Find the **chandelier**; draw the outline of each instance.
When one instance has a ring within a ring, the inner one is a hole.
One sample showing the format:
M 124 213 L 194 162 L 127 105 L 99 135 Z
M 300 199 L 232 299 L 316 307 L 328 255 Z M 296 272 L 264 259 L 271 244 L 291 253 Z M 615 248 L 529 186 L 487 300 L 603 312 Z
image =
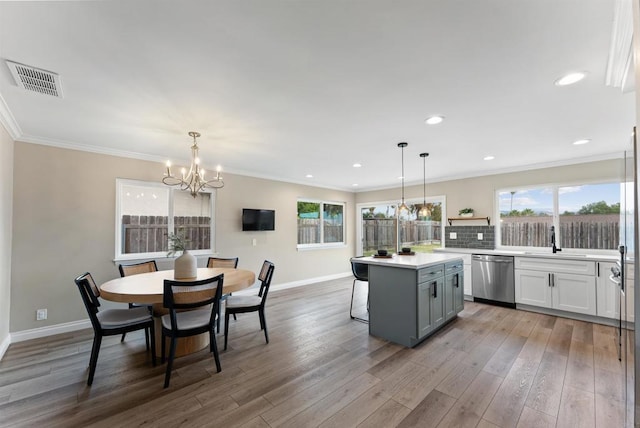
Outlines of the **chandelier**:
M 166 173 L 162 180 L 163 183 L 170 186 L 180 186 L 180 190 L 188 190 L 195 199 L 197 194 L 207 188 L 222 188 L 225 184 L 220 174 L 221 168 L 218 166 L 215 177 L 209 180 L 205 179 L 205 170 L 200 167 L 200 160 L 198 156 L 198 148 L 196 139 L 202 135 L 198 132 L 192 131 L 187 134 L 193 138 L 193 144 L 191 147 L 191 163 L 188 173 L 185 168 L 181 168 L 181 176 L 177 177 L 171 174 L 171 163 L 167 160 L 166 167 Z

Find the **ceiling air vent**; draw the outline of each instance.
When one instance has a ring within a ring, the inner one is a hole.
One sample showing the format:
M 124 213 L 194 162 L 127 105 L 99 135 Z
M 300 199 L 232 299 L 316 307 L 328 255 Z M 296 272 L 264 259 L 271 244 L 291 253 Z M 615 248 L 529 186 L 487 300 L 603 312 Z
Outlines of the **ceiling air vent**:
M 26 90 L 62 98 L 62 90 L 60 78 L 58 74 L 48 71 L 30 66 L 6 60 L 6 62 L 18 86 Z

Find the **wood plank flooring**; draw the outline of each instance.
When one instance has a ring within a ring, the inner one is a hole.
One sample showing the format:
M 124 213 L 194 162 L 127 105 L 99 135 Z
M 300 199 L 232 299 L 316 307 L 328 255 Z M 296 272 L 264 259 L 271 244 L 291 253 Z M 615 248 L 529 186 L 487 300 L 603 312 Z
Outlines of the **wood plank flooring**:
M 124 426 L 314 427 L 623 427 L 626 408 L 623 393 L 626 375 L 627 385 L 633 385 L 633 375 L 617 360 L 615 331 L 611 327 L 469 302 L 459 317 L 440 332 L 412 350 L 368 335 L 368 325 L 349 319 L 350 277 L 281 291 L 273 290 L 268 299 L 267 316 L 270 344 L 265 344 L 257 314 L 241 314 L 229 327 L 229 349 L 221 352 L 222 373 L 216 373 L 213 358 L 206 350 L 176 359 L 169 389 L 163 389 L 164 366 L 150 364 L 142 332 L 129 333 L 122 344 L 118 336 L 104 340 L 93 386 L 86 387 L 87 369 L 93 333 L 89 330 L 12 344 L 0 364 L 0 426 L 95 427 Z M 360 311 L 364 311 L 366 296 L 359 295 Z M 627 400 L 633 404 L 632 390 Z

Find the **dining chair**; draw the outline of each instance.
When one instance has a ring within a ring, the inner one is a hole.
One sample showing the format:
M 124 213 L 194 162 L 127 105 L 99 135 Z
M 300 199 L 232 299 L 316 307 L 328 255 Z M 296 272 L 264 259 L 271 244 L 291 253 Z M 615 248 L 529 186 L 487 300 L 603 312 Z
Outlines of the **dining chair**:
M 165 376 L 164 389 L 169 386 L 173 362 L 175 358 L 177 338 L 187 337 L 209 332 L 210 350 L 214 356 L 217 372 L 221 372 L 221 368 L 215 333 L 215 323 L 219 308 L 223 285 L 224 273 L 211 278 L 195 281 L 184 281 L 164 280 L 164 287 L 163 304 L 170 312 L 161 318 L 162 330 L 161 360 L 164 364 L 165 358 L 166 337 L 170 338 L 170 349 Z
M 239 258 L 237 257 L 231 258 L 227 258 L 209 257 L 207 265 L 208 268 L 232 268 L 236 269 L 238 264 Z M 217 322 L 217 332 L 220 333 L 221 312 L 219 312 Z M 223 294 L 221 298 L 222 301 L 226 301 L 228 296 L 232 295 L 232 292 L 227 294 Z M 221 304 L 219 310 L 221 310 Z M 234 319 L 236 319 L 235 316 L 234 314 Z
M 128 309 L 113 309 L 99 310 L 100 304 L 100 291 L 90 273 L 87 272 L 75 279 L 94 331 L 94 338 L 90 357 L 88 385 L 92 385 L 97 363 L 102 337 L 122 334 L 128 332 L 144 329 L 147 344 L 146 349 L 151 348 L 152 358 L 152 365 L 156 365 L 155 340 L 155 331 L 153 318 L 145 307 L 140 307 Z M 152 342 L 149 346 L 149 337 Z
M 239 259 L 238 257 L 231 258 L 227 258 L 209 257 L 207 267 L 210 268 L 237 268 L 238 263 Z
M 351 319 L 366 323 L 369 323 L 369 320 L 364 318 L 354 316 L 352 312 L 353 308 L 353 304 L 355 287 L 357 281 L 363 282 L 367 282 L 368 286 L 368 265 L 363 263 L 358 263 L 357 259 L 361 257 L 354 257 L 350 259 L 352 270 L 354 277 L 352 287 L 352 291 L 350 309 L 350 315 Z M 368 291 L 367 294 L 367 312 L 369 309 L 369 302 Z
M 157 265 L 154 259 L 149 261 L 127 265 L 120 264 L 118 267 L 121 278 L 122 277 L 145 273 L 154 272 L 158 271 Z M 129 308 L 142 307 L 146 307 L 152 314 L 152 305 L 141 303 L 129 303 Z M 122 333 L 121 342 L 125 340 L 126 333 Z
M 237 296 L 230 296 L 227 298 L 225 312 L 225 339 L 224 350 L 227 350 L 227 345 L 229 321 L 229 317 L 232 313 L 235 319 L 235 314 L 240 313 L 254 312 L 257 311 L 259 315 L 261 330 L 264 330 L 266 343 L 269 343 L 265 314 L 265 306 L 267 297 L 274 270 L 274 265 L 272 262 L 265 260 L 262 266 L 258 279 L 261 283 L 258 295 L 248 296 L 243 295 Z

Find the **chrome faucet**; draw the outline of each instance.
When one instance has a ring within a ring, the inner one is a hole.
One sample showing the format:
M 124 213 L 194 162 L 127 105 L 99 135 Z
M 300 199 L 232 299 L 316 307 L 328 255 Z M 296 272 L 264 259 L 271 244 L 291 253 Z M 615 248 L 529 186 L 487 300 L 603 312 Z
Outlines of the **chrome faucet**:
M 552 251 L 554 254 L 559 251 L 561 251 L 561 249 L 556 247 L 555 227 L 556 226 L 551 226 L 551 239 Z

